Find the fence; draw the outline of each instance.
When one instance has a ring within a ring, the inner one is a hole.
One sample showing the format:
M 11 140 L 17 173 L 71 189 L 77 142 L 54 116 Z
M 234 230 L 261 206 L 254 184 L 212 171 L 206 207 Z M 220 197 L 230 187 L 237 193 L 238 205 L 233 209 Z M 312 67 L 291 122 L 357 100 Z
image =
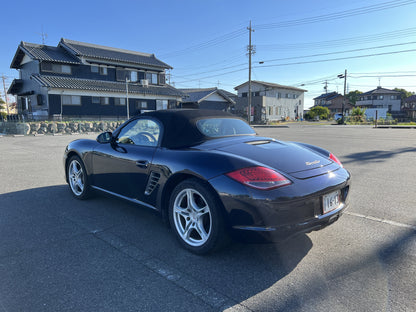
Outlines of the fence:
M 47 116 L 34 116 L 30 114 L 18 114 L 4 115 L 0 114 L 0 122 L 17 122 L 15 123 L 24 122 L 35 122 L 60 121 L 64 122 L 81 121 L 119 121 L 126 120 L 126 116 L 103 116 L 99 115 L 89 116 L 63 116 L 59 115 Z

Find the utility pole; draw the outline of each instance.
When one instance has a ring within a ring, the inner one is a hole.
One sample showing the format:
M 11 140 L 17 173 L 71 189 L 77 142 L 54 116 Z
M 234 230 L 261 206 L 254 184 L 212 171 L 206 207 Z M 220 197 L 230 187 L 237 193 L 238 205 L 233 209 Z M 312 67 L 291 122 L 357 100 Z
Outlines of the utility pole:
M 129 94 L 128 88 L 128 84 L 129 80 L 127 76 L 126 78 L 126 104 L 127 116 L 127 120 L 131 119 L 130 118 L 129 105 L 129 97 L 128 92 Z
M 254 53 L 255 53 L 255 49 L 253 45 L 251 43 L 251 33 L 254 32 L 254 31 L 251 26 L 251 20 L 248 28 L 246 29 L 249 30 L 249 44 L 247 48 L 249 59 L 249 81 L 248 100 L 248 122 L 250 125 L 251 119 L 251 108 L 252 104 L 251 87 L 251 62 L 252 64 L 251 58 Z
M 344 79 L 344 95 L 342 105 L 342 124 L 344 124 L 344 111 L 346 99 L 346 85 L 347 75 L 347 71 L 345 68 L 345 72 L 343 76 L 343 74 L 338 75 L 338 78 L 342 79 L 343 77 Z
M 7 95 L 6 84 L 5 82 L 7 77 L 3 75 L 2 76 L 3 83 L 4 93 L 5 101 L 6 105 L 7 115 L 9 115 L 9 108 L 8 99 Z

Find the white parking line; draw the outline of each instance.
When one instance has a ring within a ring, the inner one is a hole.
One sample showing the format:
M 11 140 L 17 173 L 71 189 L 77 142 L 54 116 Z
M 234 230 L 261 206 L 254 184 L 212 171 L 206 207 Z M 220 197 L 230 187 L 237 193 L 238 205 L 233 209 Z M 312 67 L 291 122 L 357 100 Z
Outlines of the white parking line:
M 344 213 L 353 216 L 370 220 L 383 223 L 392 225 L 404 228 L 413 229 L 411 230 L 416 230 L 416 225 L 414 225 L 406 224 L 389 220 L 379 218 L 371 216 L 368 216 L 352 212 L 346 212 Z

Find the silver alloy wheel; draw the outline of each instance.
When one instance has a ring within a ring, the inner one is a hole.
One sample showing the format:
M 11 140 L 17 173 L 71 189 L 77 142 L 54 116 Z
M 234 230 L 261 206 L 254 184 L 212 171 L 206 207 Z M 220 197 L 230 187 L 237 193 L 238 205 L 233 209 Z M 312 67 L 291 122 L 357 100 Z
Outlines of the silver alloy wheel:
M 179 235 L 186 244 L 196 247 L 200 246 L 207 242 L 211 234 L 212 226 L 212 220 L 210 208 L 203 196 L 199 192 L 194 189 L 186 188 L 177 195 L 174 202 L 173 213 L 174 224 Z
M 69 181 L 69 183 L 72 191 L 76 196 L 80 196 L 83 193 L 85 185 L 84 180 L 84 173 L 81 165 L 77 159 L 75 159 L 71 161 L 68 171 Z

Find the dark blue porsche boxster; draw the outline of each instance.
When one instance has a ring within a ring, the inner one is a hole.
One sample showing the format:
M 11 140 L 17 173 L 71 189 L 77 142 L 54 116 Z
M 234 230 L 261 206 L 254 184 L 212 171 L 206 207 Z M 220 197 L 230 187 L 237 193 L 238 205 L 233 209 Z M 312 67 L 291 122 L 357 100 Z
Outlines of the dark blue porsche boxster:
M 99 135 L 96 141 L 83 139 L 74 141 L 67 146 L 64 157 L 66 179 L 74 196 L 79 199 L 87 198 L 93 191 L 101 191 L 159 211 L 169 223 L 182 246 L 195 253 L 202 254 L 221 247 L 229 234 L 240 237 L 275 239 L 285 238 L 298 233 L 318 230 L 336 221 L 347 206 L 350 182 L 350 174 L 333 154 L 321 148 L 303 143 L 285 142 L 270 138 L 257 136 L 254 130 L 243 120 L 233 115 L 219 111 L 197 110 L 165 110 L 145 113 L 129 120 L 112 133 L 106 132 Z

